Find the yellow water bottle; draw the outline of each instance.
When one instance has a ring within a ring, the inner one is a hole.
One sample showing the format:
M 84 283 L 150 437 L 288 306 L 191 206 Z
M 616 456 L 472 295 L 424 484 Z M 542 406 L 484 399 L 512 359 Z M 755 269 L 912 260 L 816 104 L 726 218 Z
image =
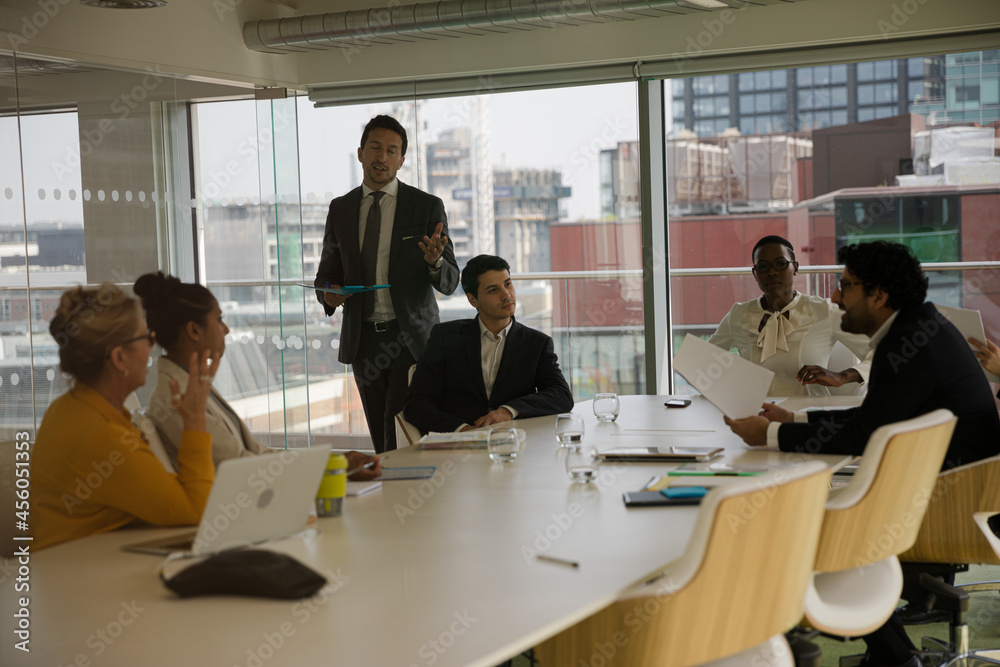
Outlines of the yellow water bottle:
M 316 499 L 316 511 L 318 517 L 333 517 L 342 515 L 344 498 L 346 494 L 347 468 L 348 464 L 347 458 L 343 454 L 333 453 L 329 457 L 324 475 L 320 484 Z

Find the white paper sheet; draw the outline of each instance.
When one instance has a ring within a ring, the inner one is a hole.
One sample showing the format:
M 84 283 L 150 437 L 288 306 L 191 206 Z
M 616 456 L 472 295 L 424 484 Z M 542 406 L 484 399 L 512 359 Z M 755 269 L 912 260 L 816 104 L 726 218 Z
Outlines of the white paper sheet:
M 973 338 L 981 342 L 987 341 L 980 311 L 968 309 L 951 307 L 935 304 L 936 308 L 954 325 L 965 338 Z M 1000 382 L 1000 378 L 982 369 L 990 382 Z
M 736 419 L 757 415 L 765 401 L 774 373 L 769 370 L 730 353 L 688 333 L 674 359 L 674 369 L 697 389 L 714 405 L 728 417 Z

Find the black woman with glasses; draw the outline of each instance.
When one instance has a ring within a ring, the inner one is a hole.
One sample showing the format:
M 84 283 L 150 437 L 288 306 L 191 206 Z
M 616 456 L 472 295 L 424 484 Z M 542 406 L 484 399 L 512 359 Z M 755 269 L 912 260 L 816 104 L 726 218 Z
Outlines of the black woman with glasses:
M 157 378 L 146 412 L 156 426 L 168 455 L 176 467 L 184 432 L 183 416 L 174 408 L 174 383 L 182 389 L 188 385 L 190 376 L 185 361 L 193 354 L 209 353 L 216 364 L 222 358 L 229 329 L 224 322 L 221 307 L 209 289 L 201 284 L 184 282 L 175 277 L 156 272 L 140 276 L 135 282 L 134 291 L 141 299 L 149 327 L 157 333 L 157 341 L 165 353 L 156 360 Z M 213 389 L 207 401 L 206 414 L 207 431 L 212 435 L 212 454 L 215 466 L 227 459 L 252 456 L 268 452 L 270 448 L 256 440 L 247 425 L 217 390 Z M 349 469 L 355 470 L 350 479 L 371 479 L 381 473 L 378 459 L 356 452 L 347 452 Z
M 71 389 L 51 403 L 43 418 L 32 453 L 32 548 L 39 549 L 141 521 L 162 526 L 198 524 L 214 479 L 211 436 L 206 431 L 205 410 L 215 369 L 208 352 L 186 359 L 189 374 L 200 379 L 182 390 L 175 385 L 172 390 L 172 406 L 182 418 L 184 431 L 177 475 L 167 471 L 152 451 L 124 405 L 127 396 L 145 383 L 154 334 L 148 329 L 137 301 L 109 282 L 94 288 L 80 287 L 63 293 L 49 330 L 59 348 L 60 368 L 73 379 Z
M 768 393 L 773 396 L 829 395 L 829 387 L 838 387 L 850 383 L 862 384 L 868 380 L 870 360 L 861 361 L 842 371 L 827 370 L 831 354 L 838 340 L 859 359 L 865 359 L 870 353 L 867 337 L 843 332 L 840 326 L 841 313 L 836 305 L 828 299 L 799 293 L 793 289 L 793 279 L 799 270 L 791 243 L 780 236 L 771 235 L 761 238 L 752 249 L 752 273 L 763 294 L 759 298 L 733 306 L 708 341 L 727 350 L 735 348 L 741 357 L 763 366 L 776 373 Z

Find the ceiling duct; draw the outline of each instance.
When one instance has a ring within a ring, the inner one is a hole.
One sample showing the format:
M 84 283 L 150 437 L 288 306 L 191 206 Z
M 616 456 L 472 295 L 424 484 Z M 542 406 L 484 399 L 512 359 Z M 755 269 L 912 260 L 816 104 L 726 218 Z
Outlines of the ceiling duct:
M 41 60 L 31 58 L 0 55 L 0 77 L 4 78 L 13 77 L 15 74 L 20 77 L 34 75 L 40 75 L 60 73 L 74 73 L 91 71 L 88 67 L 74 63 L 69 63 Z
M 352 49 L 373 45 L 503 33 L 617 21 L 641 20 L 675 14 L 684 14 L 756 5 L 783 4 L 794 0 L 647 0 L 441 0 L 431 3 L 421 3 L 249 22 L 243 25 L 243 42 L 251 50 L 269 53 L 286 53 L 335 48 Z

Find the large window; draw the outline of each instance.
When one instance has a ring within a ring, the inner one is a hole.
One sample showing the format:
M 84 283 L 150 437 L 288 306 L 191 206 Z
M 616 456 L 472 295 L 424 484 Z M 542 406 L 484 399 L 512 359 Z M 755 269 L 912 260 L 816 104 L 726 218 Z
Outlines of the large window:
M 968 54 L 804 68 L 781 73 L 739 73 L 741 135 L 701 136 L 696 141 L 675 131 L 668 143 L 669 230 L 673 339 L 676 345 L 688 332 L 707 338 L 734 303 L 757 299 L 761 293 L 749 271 L 751 248 L 762 235 L 778 234 L 792 241 L 802 269 L 794 284 L 797 291 L 829 297 L 835 285 L 837 247 L 881 238 L 907 244 L 930 271 L 930 300 L 946 305 L 981 310 L 988 337 L 1000 338 L 1000 285 L 995 268 L 952 271 L 934 271 L 934 263 L 1000 261 L 995 214 L 1000 208 L 1000 176 L 971 166 L 996 163 L 991 130 L 982 130 L 982 135 L 947 128 L 962 113 L 978 120 L 987 108 L 979 101 L 1000 79 L 995 72 L 987 76 L 978 69 L 992 54 Z M 759 114 L 768 109 L 758 90 L 777 79 L 789 81 L 789 96 L 796 102 L 796 133 L 774 134 L 773 126 L 759 124 Z M 676 93 L 701 89 L 696 80 L 672 80 L 673 118 L 684 118 L 687 104 L 697 109 L 704 98 Z M 912 122 L 898 96 L 901 89 L 912 95 L 906 104 L 941 91 L 944 71 L 953 100 L 915 104 L 911 109 L 927 118 Z M 877 127 L 858 125 L 874 119 L 886 119 Z M 830 267 L 815 274 L 809 266 Z M 963 70 L 975 66 L 975 77 Z
M 34 431 L 51 401 L 67 389 L 67 381 L 58 368 L 58 347 L 47 330 L 62 292 L 76 285 L 114 281 L 128 288 L 138 275 L 161 268 L 193 280 L 192 212 L 189 183 L 190 161 L 186 154 L 188 129 L 176 80 L 156 73 L 115 71 L 97 67 L 9 57 L 0 73 L 0 89 L 8 105 L 0 119 L 0 144 L 5 158 L 0 165 L 0 438 L 15 431 Z M 182 85 L 189 94 L 224 95 L 234 91 L 227 86 L 190 83 Z
M 365 424 L 349 368 L 338 362 L 340 316 L 327 317 L 311 292 L 295 283 L 312 281 L 319 261 L 328 202 L 362 181 L 356 152 L 364 122 L 380 112 L 398 117 L 409 132 L 409 148 L 400 178 L 443 199 L 460 267 L 479 252 L 507 257 L 517 280 L 519 320 L 553 335 L 564 371 L 579 401 L 602 389 L 637 394 L 654 385 L 646 373 L 649 341 L 658 338 L 645 321 L 652 295 L 642 261 L 644 232 L 668 225 L 673 335 L 710 333 L 734 302 L 756 298 L 756 287 L 747 270 L 750 248 L 759 236 L 775 232 L 793 241 L 803 267 L 832 265 L 839 245 L 869 238 L 901 239 L 927 263 L 997 261 L 996 221 L 1000 192 L 988 164 L 995 154 L 959 155 L 934 138 L 944 125 L 997 118 L 1000 63 L 996 51 L 695 77 L 664 83 L 665 158 L 642 174 L 637 87 L 648 83 L 609 84 L 317 108 L 305 98 L 255 100 L 243 89 L 158 75 L 35 61 L 30 95 L 22 102 L 13 72 L 0 78 L 9 106 L 0 117 L 0 148 L 6 156 L 0 171 L 0 428 L 33 430 L 50 402 L 66 388 L 47 326 L 63 289 L 112 279 L 128 287 L 139 274 L 158 269 L 207 284 L 218 297 L 231 330 L 218 386 L 244 419 L 273 445 L 313 435 L 364 436 Z M 982 311 L 989 337 L 1000 338 L 1000 289 L 994 268 L 935 273 L 933 298 Z M 795 288 L 826 296 L 835 276 L 831 268 L 818 277 L 804 270 Z M 473 316 L 464 294 L 439 298 L 443 321 Z M 931 133 L 915 152 L 908 141 L 926 128 L 912 125 L 906 110 L 922 114 Z M 666 219 L 644 215 L 643 200 L 665 201 Z M 855 124 L 881 118 L 882 134 Z

